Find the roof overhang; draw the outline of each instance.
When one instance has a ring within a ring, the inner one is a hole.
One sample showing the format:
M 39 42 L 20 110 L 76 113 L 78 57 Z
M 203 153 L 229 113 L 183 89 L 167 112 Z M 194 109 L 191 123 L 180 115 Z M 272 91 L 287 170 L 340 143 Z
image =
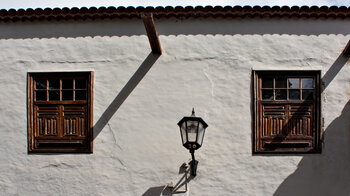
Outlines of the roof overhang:
M 324 6 L 320 7 L 314 6 L 311 7 L 305 6 L 300 7 L 296 6 L 291 7 L 285 6 L 280 7 L 278 6 L 271 7 L 267 6 L 262 7 L 258 6 L 250 7 L 252 6 L 227 6 L 223 7 L 219 6 L 211 7 L 213 6 L 180 7 L 182 6 L 172 7 L 166 7 L 102 7 L 98 8 L 94 7 L 86 8 L 87 7 L 78 8 L 47 8 L 43 9 L 39 8 L 35 9 L 20 9 L 0 10 L 0 21 L 7 22 L 43 20 L 80 20 L 93 19 L 134 18 L 140 18 L 142 13 L 152 13 L 154 18 L 169 18 L 173 17 L 178 18 L 188 18 L 192 17 L 196 18 L 201 17 L 253 17 L 285 17 L 289 18 L 293 17 L 300 18 L 350 18 L 350 7 L 338 7 L 334 6 L 330 7 Z

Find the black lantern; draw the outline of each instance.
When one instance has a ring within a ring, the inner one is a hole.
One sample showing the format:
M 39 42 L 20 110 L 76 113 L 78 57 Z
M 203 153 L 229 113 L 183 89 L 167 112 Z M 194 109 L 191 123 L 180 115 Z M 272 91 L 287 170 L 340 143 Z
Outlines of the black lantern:
M 180 126 L 180 132 L 183 146 L 189 150 L 192 156 L 191 167 L 191 174 L 192 176 L 196 176 L 196 170 L 198 162 L 198 161 L 195 160 L 194 155 L 194 151 L 198 149 L 202 146 L 205 130 L 208 126 L 202 118 L 198 117 L 195 116 L 195 112 L 193 108 L 192 113 L 193 114 L 189 117 L 183 117 L 178 123 L 179 128 Z

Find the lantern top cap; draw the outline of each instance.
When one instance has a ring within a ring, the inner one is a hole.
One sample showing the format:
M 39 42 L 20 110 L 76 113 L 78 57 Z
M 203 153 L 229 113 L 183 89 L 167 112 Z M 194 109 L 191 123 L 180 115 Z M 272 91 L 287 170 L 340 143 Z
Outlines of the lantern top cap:
M 186 118 L 186 116 L 181 119 L 178 123 L 178 126 L 182 127 L 180 126 L 184 123 L 182 122 L 189 121 L 197 121 L 201 123 L 202 123 L 204 128 L 208 127 L 207 123 L 200 117 L 196 117 L 195 114 L 194 107 L 192 110 L 192 113 L 190 117 L 187 116 Z

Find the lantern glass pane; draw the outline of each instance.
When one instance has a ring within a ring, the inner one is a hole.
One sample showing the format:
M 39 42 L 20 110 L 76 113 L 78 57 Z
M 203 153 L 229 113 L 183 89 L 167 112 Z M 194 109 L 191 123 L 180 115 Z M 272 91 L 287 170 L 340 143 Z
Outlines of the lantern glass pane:
M 188 137 L 188 141 L 191 142 L 196 142 L 197 137 L 198 121 L 187 121 L 187 125 Z
M 198 136 L 198 140 L 197 140 L 199 145 L 201 146 L 203 141 L 204 133 L 205 129 L 202 123 L 199 123 Z
M 187 139 L 186 136 L 186 124 L 187 123 L 183 122 L 180 129 L 182 141 L 182 144 L 185 144 Z

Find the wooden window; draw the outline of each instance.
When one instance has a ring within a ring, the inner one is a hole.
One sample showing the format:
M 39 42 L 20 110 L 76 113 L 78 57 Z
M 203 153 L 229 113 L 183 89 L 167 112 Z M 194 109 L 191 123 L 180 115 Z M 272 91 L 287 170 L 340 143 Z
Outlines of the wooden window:
M 63 73 L 28 73 L 28 87 L 27 91 L 28 99 L 28 152 L 81 152 L 92 153 L 93 129 L 92 111 L 93 91 L 93 72 L 65 72 Z
M 253 71 L 254 83 L 254 119 L 253 150 L 254 153 L 271 153 L 278 152 L 293 153 L 320 152 L 321 149 L 320 144 L 320 71 Z

